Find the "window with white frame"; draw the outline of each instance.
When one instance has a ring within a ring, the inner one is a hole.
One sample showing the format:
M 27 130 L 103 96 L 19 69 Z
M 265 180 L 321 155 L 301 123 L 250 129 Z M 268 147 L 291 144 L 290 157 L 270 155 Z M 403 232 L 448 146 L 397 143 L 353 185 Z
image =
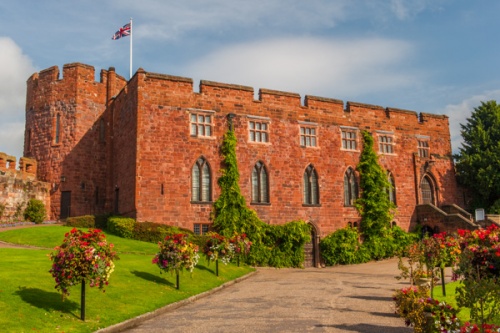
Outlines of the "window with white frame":
M 269 203 L 269 195 L 268 176 L 267 171 L 264 164 L 261 161 L 257 162 L 252 171 L 252 203 Z
M 192 112 L 190 115 L 190 135 L 198 137 L 208 137 L 212 136 L 213 128 L 213 118 L 211 114 L 204 112 Z
M 300 145 L 303 147 L 316 147 L 317 145 L 317 128 L 312 126 L 308 126 L 302 125 L 300 128 Z
M 253 120 L 253 119 L 249 121 L 249 141 L 252 142 L 262 142 L 264 143 L 269 142 L 269 121 L 263 120 Z
M 418 139 L 418 153 L 419 157 L 426 158 L 430 157 L 429 156 L 429 141 L 426 139 Z
M 383 154 L 394 154 L 394 138 L 393 134 L 384 133 L 380 133 L 378 134 L 379 148 L 379 152 Z
M 357 128 L 341 128 L 341 133 L 342 149 L 347 150 L 356 150 L 357 148 L 357 132 L 358 132 Z

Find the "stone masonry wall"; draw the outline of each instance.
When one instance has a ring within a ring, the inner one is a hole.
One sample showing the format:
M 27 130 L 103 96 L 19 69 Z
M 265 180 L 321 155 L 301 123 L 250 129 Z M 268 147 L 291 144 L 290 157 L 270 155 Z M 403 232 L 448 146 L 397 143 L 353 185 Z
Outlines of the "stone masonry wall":
M 240 186 L 248 204 L 267 223 L 280 224 L 293 220 L 302 219 L 314 224 L 321 236 L 360 220 L 356 208 L 344 206 L 344 174 L 349 167 L 356 168 L 362 148 L 361 131 L 366 130 L 373 135 L 378 152 L 378 137 L 389 134 L 394 138 L 394 154 L 378 154 L 381 165 L 393 174 L 396 186 L 397 210 L 394 221 L 406 230 L 417 224 L 417 206 L 423 202 L 420 185 L 423 178 L 430 179 L 435 189 L 435 205 L 456 204 L 463 206 L 462 195 L 456 184 L 452 158 L 448 117 L 365 104 L 313 96 L 304 96 L 303 103 L 299 94 L 260 88 L 258 100 L 254 99 L 254 88 L 244 86 L 201 80 L 199 93 L 193 91 L 193 79 L 146 72 L 140 68 L 129 82 L 114 73 L 114 69 L 101 72 L 100 82 L 94 81 L 94 67 L 82 64 L 70 64 L 63 67 L 63 79 L 59 78 L 58 67 L 53 67 L 33 75 L 28 81 L 25 155 L 37 159 L 39 179 L 52 183 L 52 216 L 59 217 L 62 192 L 71 193 L 71 216 L 112 211 L 144 221 L 152 221 L 193 229 L 193 223 L 210 223 L 212 203 L 219 195 L 218 179 L 222 165 L 220 149 L 230 113 L 238 141 L 237 152 L 240 174 Z M 211 171 L 211 203 L 191 202 L 191 169 L 200 156 L 208 161 Z M 269 176 L 270 204 L 251 204 L 251 172 L 257 161 L 264 164 Z M 303 175 L 309 164 L 315 167 L 319 182 L 319 205 L 303 205 Z M 207 137 L 190 136 L 190 116 L 193 112 L 210 115 L 213 123 L 212 134 Z M 257 143 L 249 141 L 249 123 L 252 119 L 269 123 L 269 143 Z M 300 146 L 300 126 L 316 128 L 317 147 Z M 346 128 L 357 130 L 357 150 L 342 149 L 341 131 Z M 54 143 L 54 123 L 58 113 L 63 123 L 60 142 Z M 418 141 L 423 138 L 429 142 L 429 157 L 418 157 Z
M 48 210 L 50 207 L 50 184 L 36 180 L 36 170 L 37 166 L 36 161 L 28 158 L 22 157 L 19 163 L 19 169 L 15 169 L 16 163 L 16 158 L 0 152 L 0 205 L 3 211 L 0 217 L 0 224 L 4 222 L 19 221 L 23 221 L 23 212 L 26 207 L 27 202 L 31 199 L 37 199 L 42 201 Z

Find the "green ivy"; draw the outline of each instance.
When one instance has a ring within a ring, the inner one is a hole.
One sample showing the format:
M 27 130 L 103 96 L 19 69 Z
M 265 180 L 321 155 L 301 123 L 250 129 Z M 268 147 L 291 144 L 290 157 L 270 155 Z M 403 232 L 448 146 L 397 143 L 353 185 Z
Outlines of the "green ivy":
M 360 156 L 360 161 L 357 167 L 360 177 L 361 196 L 356 202 L 356 206 L 361 216 L 361 230 L 365 239 L 378 238 L 386 236 L 386 231 L 390 228 L 390 224 L 393 217 L 392 210 L 396 208 L 390 200 L 387 192 L 391 186 L 388 180 L 386 171 L 378 164 L 378 157 L 373 148 L 374 142 L 370 133 L 364 130 L 362 133 L 364 143 L 362 152 Z
M 214 227 L 218 233 L 227 237 L 232 237 L 234 232 L 245 233 L 252 242 L 251 251 L 247 259 L 249 264 L 262 266 L 285 267 L 302 267 L 304 260 L 304 244 L 310 240 L 310 226 L 303 221 L 296 221 L 281 225 L 270 225 L 263 222 L 258 218 L 256 212 L 247 207 L 245 199 L 241 193 L 239 185 L 239 174 L 236 155 L 236 147 L 237 141 L 234 131 L 230 130 L 225 134 L 221 149 L 224 163 L 218 183 L 221 189 L 221 193 L 218 199 L 214 202 L 213 217 Z

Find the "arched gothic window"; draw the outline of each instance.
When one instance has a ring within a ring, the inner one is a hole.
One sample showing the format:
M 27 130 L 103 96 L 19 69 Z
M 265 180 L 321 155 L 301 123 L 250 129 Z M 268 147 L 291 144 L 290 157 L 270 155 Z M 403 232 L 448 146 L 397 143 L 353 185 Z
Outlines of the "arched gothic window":
M 358 195 L 358 187 L 354 172 L 354 171 L 350 166 L 345 173 L 344 176 L 344 205 L 347 206 L 352 206 L 354 205 L 354 201 L 357 199 Z
M 303 184 L 304 182 L 303 191 L 303 203 L 309 205 L 315 205 L 319 204 L 319 193 L 318 178 L 317 173 L 315 169 L 311 164 L 306 169 L 303 176 Z
M 210 167 L 207 161 L 202 157 L 200 157 L 193 166 L 192 171 L 192 202 L 211 202 L 211 176 Z
M 425 204 L 435 204 L 435 192 L 433 182 L 427 175 L 422 178 L 421 184 L 421 188 L 422 202 Z
M 252 203 L 269 203 L 269 197 L 268 176 L 267 171 L 263 163 L 259 161 L 255 165 L 252 172 Z

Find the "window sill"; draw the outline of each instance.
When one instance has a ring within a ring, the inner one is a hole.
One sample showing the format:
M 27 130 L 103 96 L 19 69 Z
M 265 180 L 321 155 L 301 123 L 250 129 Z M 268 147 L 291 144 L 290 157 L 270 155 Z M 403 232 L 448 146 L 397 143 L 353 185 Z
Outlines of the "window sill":
M 321 207 L 321 204 L 302 204 L 303 207 Z
M 261 202 L 252 202 L 249 204 L 253 205 L 264 206 L 271 206 L 271 203 Z
M 207 205 L 212 205 L 213 203 L 213 201 L 190 201 L 191 204 Z

